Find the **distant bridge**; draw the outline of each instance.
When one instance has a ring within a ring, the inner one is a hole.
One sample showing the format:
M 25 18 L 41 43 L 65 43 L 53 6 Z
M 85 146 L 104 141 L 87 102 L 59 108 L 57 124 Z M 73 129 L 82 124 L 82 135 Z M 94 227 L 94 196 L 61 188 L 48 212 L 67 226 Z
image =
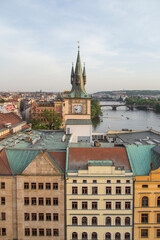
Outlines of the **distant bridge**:
M 146 110 L 150 110 L 151 109 L 149 105 L 135 105 L 123 104 L 119 105 L 109 104 L 103 104 L 105 105 L 100 105 L 101 109 L 103 107 L 111 107 L 113 111 L 114 110 L 117 110 L 118 107 L 125 107 L 129 109 L 130 110 L 134 110 L 134 108 L 136 108 Z

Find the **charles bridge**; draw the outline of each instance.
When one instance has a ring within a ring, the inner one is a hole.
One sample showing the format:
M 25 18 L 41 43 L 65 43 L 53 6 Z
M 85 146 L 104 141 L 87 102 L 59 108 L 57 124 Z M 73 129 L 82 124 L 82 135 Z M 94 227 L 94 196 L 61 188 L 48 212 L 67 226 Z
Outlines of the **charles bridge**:
M 114 110 L 117 110 L 118 107 L 125 107 L 130 110 L 134 110 L 135 108 L 143 110 L 151 110 L 151 109 L 149 105 L 138 105 L 132 104 L 134 105 L 128 104 L 117 104 L 119 105 L 113 104 L 103 104 L 105 105 L 100 105 L 101 109 L 103 107 L 111 107 L 113 111 Z

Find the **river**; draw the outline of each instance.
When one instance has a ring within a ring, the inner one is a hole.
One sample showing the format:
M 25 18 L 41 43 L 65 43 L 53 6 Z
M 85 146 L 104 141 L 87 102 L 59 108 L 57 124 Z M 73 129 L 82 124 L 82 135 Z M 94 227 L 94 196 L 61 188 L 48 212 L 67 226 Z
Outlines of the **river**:
M 151 128 L 155 130 L 160 132 L 160 114 L 156 113 L 153 111 L 147 111 L 134 109 L 133 111 L 131 110 L 127 110 L 127 108 L 125 107 L 118 107 L 116 111 L 112 110 L 112 108 L 110 107 L 102 107 L 103 116 L 101 118 L 101 122 L 95 127 L 93 127 L 93 132 L 106 132 L 112 130 L 132 129 L 133 130 L 148 130 Z M 119 102 L 110 102 L 104 101 L 106 102 L 100 102 L 100 105 L 111 104 L 122 104 Z

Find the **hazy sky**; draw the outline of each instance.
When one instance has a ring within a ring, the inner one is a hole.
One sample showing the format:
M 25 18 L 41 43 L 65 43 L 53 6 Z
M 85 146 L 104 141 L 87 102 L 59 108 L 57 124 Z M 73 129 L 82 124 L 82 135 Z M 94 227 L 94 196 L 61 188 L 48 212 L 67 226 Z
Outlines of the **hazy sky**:
M 160 89 L 160 0 L 0 0 L 0 91 L 12 90 L 29 91 L 41 90 L 46 91 L 57 91 L 70 90 L 70 74 L 72 62 L 75 63 L 77 54 L 77 41 L 80 41 L 81 61 L 86 63 L 87 82 L 86 89 L 89 93 L 101 90 L 136 89 Z

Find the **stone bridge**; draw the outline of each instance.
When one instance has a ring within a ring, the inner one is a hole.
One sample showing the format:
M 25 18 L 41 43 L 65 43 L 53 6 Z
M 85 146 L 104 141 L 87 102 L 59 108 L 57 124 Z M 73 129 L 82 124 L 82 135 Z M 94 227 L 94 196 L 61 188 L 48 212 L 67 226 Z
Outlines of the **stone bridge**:
M 114 110 L 117 110 L 118 107 L 125 107 L 129 109 L 130 110 L 134 110 L 134 108 L 142 109 L 145 110 L 149 110 L 150 109 L 149 105 L 136 105 L 122 104 L 118 105 L 114 104 L 116 105 L 112 104 L 103 104 L 105 105 L 100 105 L 101 109 L 103 107 L 111 107 L 113 111 Z

